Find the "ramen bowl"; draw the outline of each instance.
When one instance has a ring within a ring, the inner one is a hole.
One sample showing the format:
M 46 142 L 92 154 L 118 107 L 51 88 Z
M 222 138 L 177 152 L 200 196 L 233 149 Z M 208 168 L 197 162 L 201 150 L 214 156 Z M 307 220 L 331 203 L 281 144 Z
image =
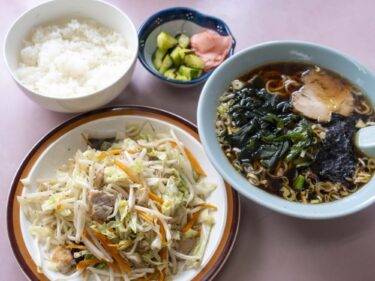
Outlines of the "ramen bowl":
M 216 69 L 203 88 L 199 101 L 197 115 L 200 137 L 209 159 L 227 182 L 244 196 L 257 203 L 273 210 L 290 216 L 308 219 L 325 219 L 338 217 L 354 213 L 372 204 L 375 199 L 375 189 L 371 188 L 375 183 L 374 177 L 360 189 L 347 197 L 333 202 L 317 204 L 291 202 L 267 192 L 253 185 L 233 167 L 222 150 L 215 131 L 216 112 L 220 97 L 231 81 L 243 75 L 260 66 L 273 63 L 286 62 L 302 63 L 319 66 L 342 76 L 354 85 L 366 95 L 371 103 L 375 105 L 375 76 L 362 65 L 350 57 L 330 48 L 307 42 L 293 41 L 276 41 L 258 45 L 245 49 L 231 57 Z

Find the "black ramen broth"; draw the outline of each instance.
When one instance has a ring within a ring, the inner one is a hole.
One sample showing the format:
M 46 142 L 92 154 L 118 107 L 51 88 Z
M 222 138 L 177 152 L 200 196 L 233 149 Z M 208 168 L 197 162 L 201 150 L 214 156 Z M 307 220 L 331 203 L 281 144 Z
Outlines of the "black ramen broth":
M 375 170 L 375 160 L 361 155 L 354 147 L 354 135 L 359 128 L 375 124 L 375 117 L 372 105 L 363 94 L 347 80 L 336 74 L 317 66 L 295 63 L 277 63 L 260 67 L 232 82 L 221 97 L 217 110 L 216 131 L 223 150 L 234 167 L 254 185 L 288 200 L 307 203 L 317 203 L 330 202 L 350 195 L 370 180 Z

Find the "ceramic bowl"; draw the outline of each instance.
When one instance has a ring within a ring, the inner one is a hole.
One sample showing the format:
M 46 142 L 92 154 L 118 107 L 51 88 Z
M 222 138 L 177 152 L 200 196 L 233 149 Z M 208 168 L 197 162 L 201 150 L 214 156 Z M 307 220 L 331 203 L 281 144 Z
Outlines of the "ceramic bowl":
M 39 258 L 36 241 L 29 232 L 30 223 L 25 216 L 20 207 L 17 196 L 35 190 L 36 180 L 42 178 L 53 178 L 57 169 L 71 158 L 77 150 L 84 150 L 88 147 L 82 136 L 82 132 L 97 137 L 111 137 L 124 130 L 126 124 L 143 124 L 147 121 L 158 132 L 168 133 L 172 129 L 183 144 L 196 156 L 207 175 L 209 181 L 215 183 L 217 187 L 206 200 L 219 207 L 217 211 L 213 213 L 215 223 L 210 234 L 210 238 L 201 264 L 198 268 L 178 273 L 173 280 L 180 281 L 191 281 L 212 280 L 224 264 L 231 250 L 235 240 L 239 222 L 239 201 L 238 194 L 228 186 L 210 163 L 206 156 L 200 143 L 196 127 L 187 121 L 173 114 L 160 110 L 144 107 L 121 107 L 102 109 L 80 115 L 64 123 L 49 133 L 39 141 L 26 157 L 19 169 L 13 182 L 9 197 L 7 218 L 9 239 L 14 253 L 20 266 L 30 280 L 65 280 L 61 274 L 48 269 L 48 266 L 43 266 L 44 274 L 40 273 L 37 268 Z M 31 185 L 25 189 L 19 181 L 23 178 L 29 178 Z M 73 280 L 87 280 L 82 277 Z
M 61 112 L 82 112 L 97 108 L 109 102 L 119 95 L 129 83 L 133 74 L 137 56 L 138 48 L 138 39 L 136 30 L 133 23 L 126 14 L 116 7 L 104 1 L 92 0 L 69 1 L 61 0 L 55 0 L 46 2 L 27 11 L 18 18 L 13 24 L 7 34 L 4 47 L 4 54 L 7 66 L 13 78 L 21 90 L 31 99 L 35 102 L 48 109 Z M 129 49 L 132 50 L 133 54 L 129 68 L 111 84 L 103 89 L 83 96 L 66 98 L 62 97 L 47 97 L 27 88 L 17 77 L 15 73 L 18 63 L 18 57 L 22 44 L 25 39 L 35 27 L 56 22 L 60 20 L 76 18 L 83 18 L 92 19 L 119 33 L 126 39 Z
M 306 42 L 288 41 L 277 41 L 257 45 L 243 50 L 227 60 L 215 71 L 206 83 L 202 91 L 199 102 L 197 114 L 199 131 L 202 143 L 209 158 L 221 175 L 238 191 L 246 197 L 264 206 L 281 213 L 296 217 L 312 219 L 334 218 L 354 213 L 372 204 L 375 200 L 375 177 L 358 191 L 349 196 L 331 203 L 315 204 L 307 204 L 291 202 L 266 192 L 259 188 L 252 185 L 240 174 L 235 170 L 224 154 L 217 139 L 215 129 L 216 110 L 219 98 L 231 81 L 259 66 L 277 62 L 300 62 L 317 65 L 342 75 L 367 94 L 372 103 L 375 104 L 375 76 L 362 65 L 350 57 L 330 48 Z
M 196 85 L 206 81 L 208 77 L 213 73 L 213 69 L 205 73 L 199 78 L 188 81 L 182 81 L 169 79 L 160 74 L 154 67 L 152 61 L 152 56 L 157 47 L 156 44 L 156 39 L 159 33 L 163 31 L 173 35 L 184 33 L 188 35 L 189 37 L 206 29 L 210 29 L 215 31 L 224 36 L 230 35 L 233 40 L 231 48 L 228 57 L 233 55 L 236 43 L 236 41 L 225 22 L 215 17 L 205 15 L 193 9 L 185 7 L 175 7 L 159 11 L 153 15 L 143 24 L 138 33 L 139 35 L 139 52 L 138 57 L 144 67 L 153 75 L 162 81 L 174 86 L 181 87 L 187 87 Z

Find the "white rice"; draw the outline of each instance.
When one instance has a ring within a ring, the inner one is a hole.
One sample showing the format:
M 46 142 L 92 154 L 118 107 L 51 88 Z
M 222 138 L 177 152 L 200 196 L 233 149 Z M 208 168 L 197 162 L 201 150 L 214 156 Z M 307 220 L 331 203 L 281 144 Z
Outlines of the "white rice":
M 73 19 L 59 24 L 42 26 L 35 29 L 20 51 L 19 63 L 16 72 L 17 77 L 27 88 L 45 96 L 58 97 L 75 97 L 89 94 L 107 87 L 122 75 L 129 68 L 133 54 L 123 37 L 118 33 L 92 20 L 86 19 L 79 20 Z

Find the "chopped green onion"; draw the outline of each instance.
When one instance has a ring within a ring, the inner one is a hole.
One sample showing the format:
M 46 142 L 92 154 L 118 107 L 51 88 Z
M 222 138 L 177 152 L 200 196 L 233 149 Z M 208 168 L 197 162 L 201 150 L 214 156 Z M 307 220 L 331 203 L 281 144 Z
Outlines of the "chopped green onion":
M 101 262 L 101 263 L 96 264 L 94 267 L 98 269 L 104 269 L 105 268 L 107 264 L 105 262 Z
M 86 254 L 84 257 L 85 260 L 94 259 L 95 258 L 94 255 L 90 254 Z
M 293 186 L 295 190 L 299 191 L 303 188 L 305 180 L 304 176 L 302 175 L 298 175 L 295 181 L 294 180 L 294 184 Z

